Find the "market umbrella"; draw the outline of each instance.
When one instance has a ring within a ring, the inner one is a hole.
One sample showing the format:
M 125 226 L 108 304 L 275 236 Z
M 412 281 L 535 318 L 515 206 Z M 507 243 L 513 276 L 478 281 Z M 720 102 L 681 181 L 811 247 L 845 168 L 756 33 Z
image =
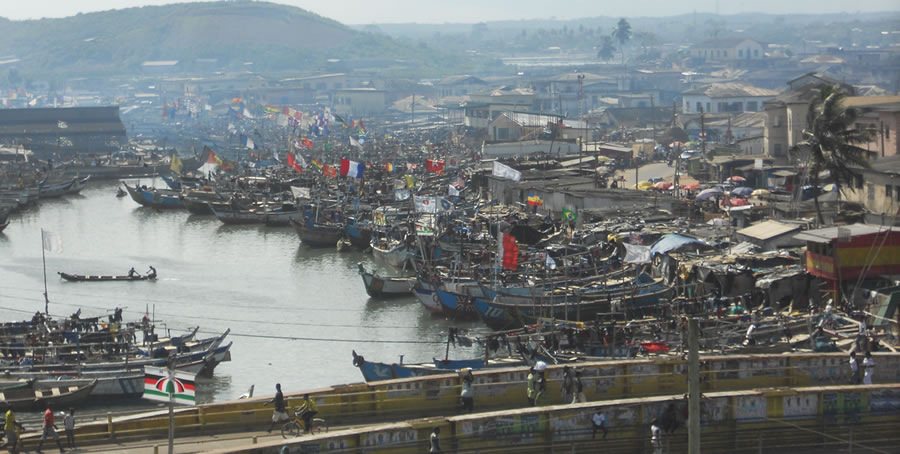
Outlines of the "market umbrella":
M 753 188 L 747 187 L 739 187 L 730 191 L 731 194 L 745 197 L 750 195 L 754 192 Z
M 679 141 L 676 141 L 669 144 L 670 149 L 671 148 L 681 147 L 685 144 L 684 143 Z
M 749 205 L 748 201 L 742 198 L 729 198 L 724 200 L 722 204 L 723 206 L 734 207 Z
M 737 175 L 727 178 L 726 181 L 742 182 L 745 181 L 745 178 Z
M 700 184 L 698 183 L 692 183 L 682 186 L 682 189 L 694 191 L 692 190 L 696 190 L 700 188 Z
M 822 188 L 825 192 L 830 192 L 836 190 L 837 188 L 837 187 L 834 183 L 826 185 Z
M 756 189 L 750 194 L 753 196 L 757 197 L 771 194 L 771 191 L 770 191 L 766 189 Z
M 712 188 L 701 191 L 697 196 L 696 199 L 701 200 L 718 197 L 723 195 L 725 193 L 719 188 Z
M 667 190 L 673 186 L 673 183 L 664 181 L 660 182 L 657 182 L 653 187 L 657 189 L 663 190 Z
M 641 190 L 645 190 L 649 189 L 653 187 L 653 183 L 652 183 L 648 181 L 642 181 L 637 185 L 637 189 Z

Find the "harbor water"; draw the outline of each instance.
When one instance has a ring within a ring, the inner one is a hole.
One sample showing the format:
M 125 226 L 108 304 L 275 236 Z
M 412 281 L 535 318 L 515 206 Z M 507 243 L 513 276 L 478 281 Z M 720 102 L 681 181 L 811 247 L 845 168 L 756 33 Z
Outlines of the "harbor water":
M 139 320 L 147 310 L 159 323 L 157 333 L 181 334 L 197 325 L 205 338 L 231 329 L 232 361 L 220 364 L 211 380 L 202 380 L 196 393 L 199 403 L 234 399 L 255 385 L 255 395 L 274 393 L 274 383 L 281 383 L 285 392 L 363 381 L 361 373 L 352 364 L 353 349 L 370 361 L 398 362 L 401 354 L 406 362 L 430 361 L 434 357 L 443 358 L 449 326 L 479 330 L 478 323 L 450 322 L 430 315 L 413 297 L 382 301 L 369 298 L 359 277 L 357 262 L 386 273 L 397 272 L 378 265 L 371 256 L 360 252 L 338 253 L 335 248 L 315 249 L 302 245 L 293 229 L 256 226 L 225 226 L 214 217 L 193 215 L 184 210 L 161 211 L 139 206 L 128 197 L 115 198 L 117 182 L 94 182 L 79 195 L 41 201 L 35 206 L 11 216 L 11 224 L 0 236 L 0 321 L 29 320 L 36 311 L 44 311 L 41 228 L 60 237 L 62 252 L 45 254 L 50 316 L 63 317 L 82 309 L 82 317 L 107 316 L 116 307 L 123 307 L 125 320 Z M 124 275 L 132 267 L 143 274 L 152 265 L 158 270 L 158 281 L 112 282 L 65 282 L 56 273 Z M 451 349 L 451 359 L 473 358 L 480 354 L 477 348 Z M 162 180 L 151 183 L 162 187 Z M 150 185 L 150 178 L 140 183 Z

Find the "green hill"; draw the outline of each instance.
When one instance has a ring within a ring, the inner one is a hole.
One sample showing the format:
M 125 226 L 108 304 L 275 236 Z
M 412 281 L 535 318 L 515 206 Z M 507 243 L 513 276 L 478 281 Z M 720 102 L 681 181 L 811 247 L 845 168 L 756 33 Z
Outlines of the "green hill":
M 19 71 L 30 74 L 77 75 L 125 75 L 140 72 L 142 62 L 150 60 L 179 60 L 184 71 L 196 69 L 197 59 L 216 59 L 220 69 L 246 69 L 245 62 L 253 62 L 252 71 L 261 72 L 320 70 L 328 59 L 338 59 L 352 67 L 354 62 L 379 61 L 378 67 L 399 70 L 405 69 L 420 75 L 439 74 L 461 70 L 473 71 L 496 63 L 400 42 L 383 35 L 361 32 L 299 8 L 269 3 L 240 1 L 236 2 L 190 3 L 132 8 L 84 14 L 58 19 L 11 21 L 0 18 L 0 55 L 13 55 L 21 59 Z

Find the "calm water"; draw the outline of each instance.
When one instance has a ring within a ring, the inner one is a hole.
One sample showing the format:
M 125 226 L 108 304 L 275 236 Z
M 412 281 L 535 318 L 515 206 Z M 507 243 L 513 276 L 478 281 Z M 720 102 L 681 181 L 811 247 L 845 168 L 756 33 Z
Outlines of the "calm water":
M 66 316 L 81 308 L 83 317 L 108 314 L 117 305 L 125 308 L 125 319 L 138 320 L 147 308 L 175 334 L 198 324 L 206 337 L 231 328 L 232 361 L 218 366 L 213 380 L 198 387 L 198 401 L 225 400 L 237 397 L 255 383 L 257 394 L 273 394 L 276 381 L 288 392 L 336 384 L 362 381 L 362 375 L 352 364 L 352 349 L 374 361 L 396 361 L 402 353 L 405 362 L 426 361 L 443 354 L 448 326 L 478 327 L 449 322 L 429 315 L 414 298 L 386 301 L 370 300 L 356 269 L 359 261 L 376 268 L 371 256 L 360 253 L 338 253 L 333 249 L 312 249 L 302 245 L 293 229 L 250 226 L 225 226 L 211 216 L 196 216 L 184 211 L 158 211 L 139 206 L 128 197 L 115 198 L 116 182 L 93 183 L 81 195 L 40 202 L 38 206 L 12 216 L 10 225 L 0 236 L 0 321 L 23 320 L 44 309 L 40 229 L 50 230 L 62 238 L 63 252 L 47 254 L 47 277 L 51 316 Z M 132 267 L 143 273 L 152 264 L 159 272 L 158 282 L 71 283 L 60 280 L 57 271 L 81 274 L 125 274 Z M 476 357 L 477 349 L 450 351 L 453 358 Z

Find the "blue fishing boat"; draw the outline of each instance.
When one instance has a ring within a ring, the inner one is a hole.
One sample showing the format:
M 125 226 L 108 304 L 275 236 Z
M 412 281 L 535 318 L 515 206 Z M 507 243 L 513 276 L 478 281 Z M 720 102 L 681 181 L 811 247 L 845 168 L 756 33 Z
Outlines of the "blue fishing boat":
M 133 200 L 140 205 L 160 209 L 179 209 L 184 208 L 184 202 L 179 191 L 175 191 L 162 189 L 130 186 L 123 181 L 122 183 Z

